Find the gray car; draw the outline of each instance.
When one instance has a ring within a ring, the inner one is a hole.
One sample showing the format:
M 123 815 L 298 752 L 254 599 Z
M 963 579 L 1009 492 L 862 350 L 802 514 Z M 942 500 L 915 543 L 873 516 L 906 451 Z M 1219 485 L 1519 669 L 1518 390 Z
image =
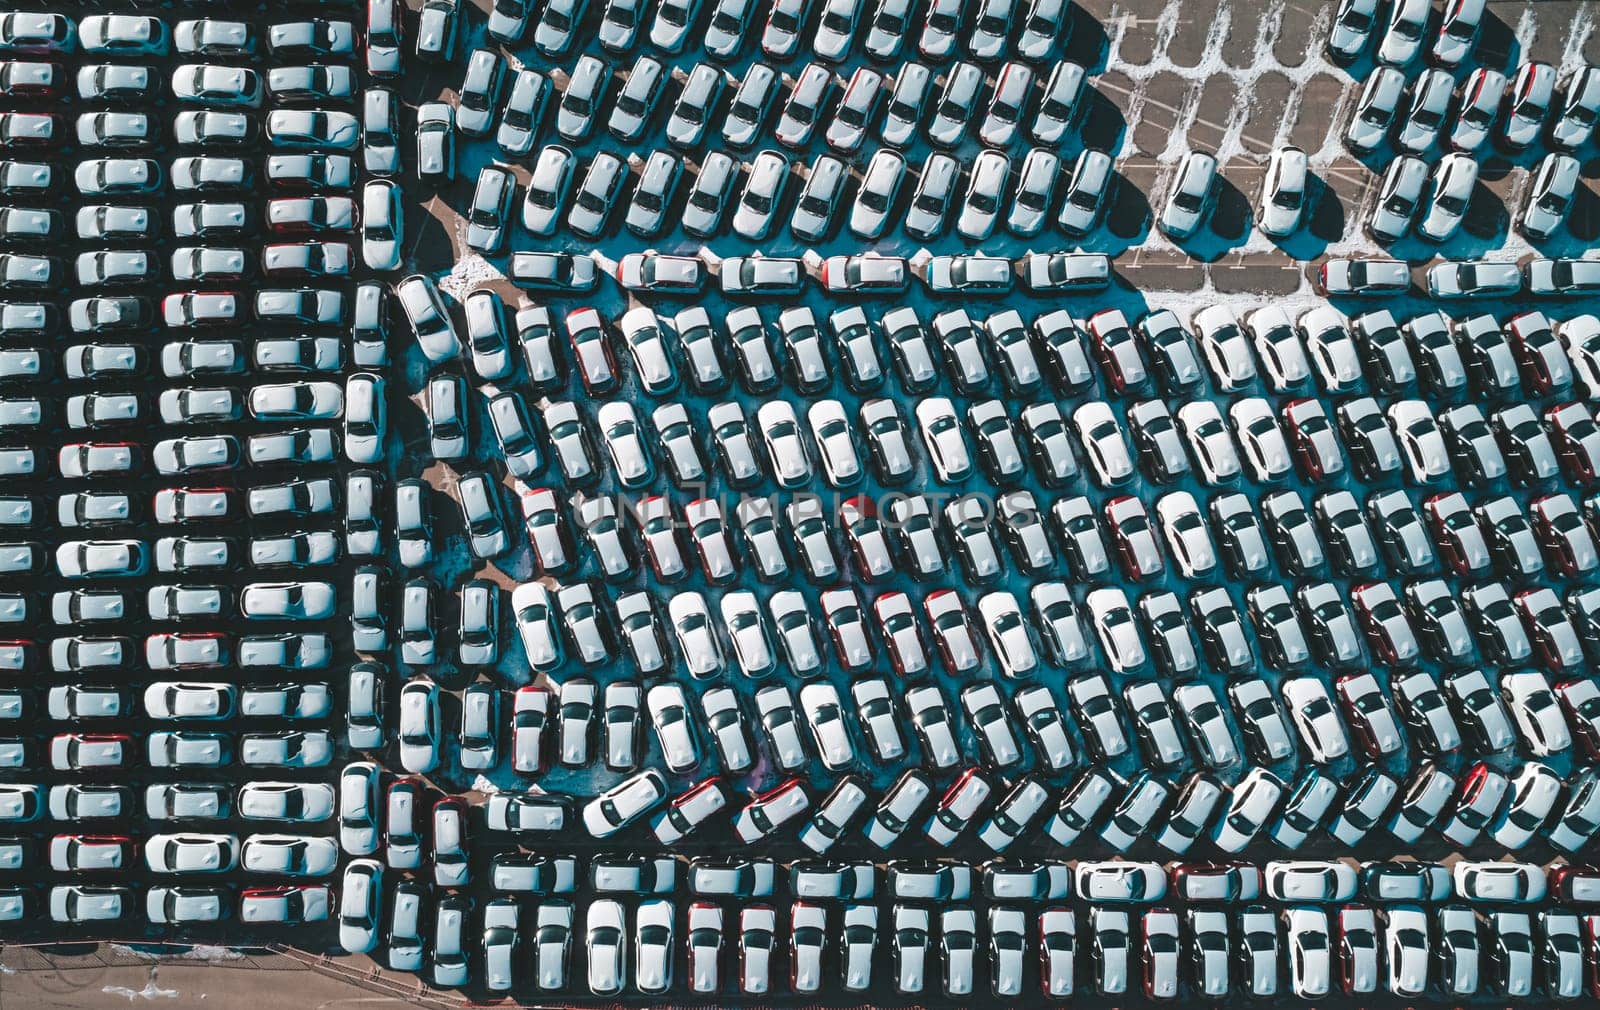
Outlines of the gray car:
M 726 210 L 727 199 L 738 171 L 738 162 L 724 152 L 714 151 L 706 155 L 691 186 L 682 213 L 682 227 L 687 234 L 701 238 L 710 238 L 719 230 Z
M 529 69 L 516 71 L 496 136 L 497 143 L 508 156 L 526 156 L 534 145 L 553 87 L 547 75 Z
M 667 225 L 666 217 L 681 178 L 682 160 L 678 156 L 659 150 L 651 153 L 644 166 L 626 212 L 624 223 L 630 232 L 642 238 L 652 238 L 662 233 Z
M 447 182 L 455 178 L 455 146 L 454 108 L 445 102 L 426 102 L 417 107 L 416 148 L 416 169 L 419 180 Z
M 950 71 L 944 87 L 935 104 L 935 115 L 927 127 L 928 141 L 938 147 L 953 149 L 959 145 L 966 134 L 985 79 L 982 70 L 973 63 L 959 62 Z

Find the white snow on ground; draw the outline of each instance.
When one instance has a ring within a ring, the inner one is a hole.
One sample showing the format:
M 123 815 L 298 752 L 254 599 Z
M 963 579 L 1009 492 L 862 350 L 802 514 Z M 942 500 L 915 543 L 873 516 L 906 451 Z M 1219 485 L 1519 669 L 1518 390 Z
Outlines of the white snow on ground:
M 214 963 L 244 959 L 245 955 L 237 950 L 226 947 L 207 945 L 196 945 L 188 950 L 172 956 L 185 960 L 196 960 Z
M 1175 65 L 1168 51 L 1186 7 L 1184 0 L 1172 0 L 1157 18 L 1154 53 L 1147 63 L 1130 66 L 1120 55 L 1128 21 L 1117 17 L 1112 28 L 1107 65 L 1133 81 L 1132 93 L 1123 102 L 1127 123 L 1135 124 L 1147 102 L 1146 85 L 1159 74 L 1172 74 L 1190 85 L 1160 152 L 1139 151 L 1131 124 L 1122 137 L 1118 158 L 1143 155 L 1162 165 L 1177 165 L 1191 149 L 1188 134 L 1198 119 L 1223 132 L 1214 152 L 1224 177 L 1239 162 L 1263 164 L 1270 154 L 1259 149 L 1265 138 L 1253 135 L 1254 150 L 1243 142 L 1247 126 L 1260 133 L 1264 124 L 1249 122 L 1260 79 L 1269 73 L 1289 79 L 1291 92 L 1270 143 L 1272 150 L 1287 144 L 1304 99 L 1307 83 L 1319 76 L 1347 79 L 1349 71 L 1330 62 L 1320 44 L 1330 25 L 1332 6 L 1318 12 L 1309 36 L 1313 43 L 1302 64 L 1283 66 L 1274 52 L 1288 0 L 1270 6 L 1257 26 L 1248 65 L 1237 69 L 1226 64 L 1222 52 L 1236 16 L 1227 2 L 1215 7 L 1198 62 L 1193 68 Z M 1410 239 L 1391 250 L 1374 243 L 1361 226 L 1368 207 L 1347 207 L 1345 233 L 1324 248 L 1329 256 L 1395 256 L 1412 260 L 1428 258 L 1432 248 Z M 1345 113 L 1360 89 L 1346 86 L 1329 116 L 1321 147 L 1307 155 L 1315 170 L 1350 170 L 1355 164 L 1342 142 Z M 1505 233 L 1461 252 L 1461 238 L 1452 247 L 1459 258 L 1486 257 L 1516 259 L 1537 255 L 1585 255 L 1587 249 L 1537 250 L 1509 227 Z M 1578 5 L 1565 34 L 1558 70 L 1562 78 L 1585 62 L 1584 47 L 1600 22 L 1594 4 Z M 1229 109 L 1200 108 L 1206 79 L 1221 76 L 1234 81 L 1237 99 Z M 1222 258 L 1271 251 L 1277 244 L 1253 225 L 1245 240 L 1224 250 Z M 1538 26 L 1531 8 L 1525 10 L 1515 29 L 1522 60 L 1529 60 Z M 1148 188 L 1157 215 L 1173 173 L 1163 170 Z M 1519 166 L 1513 170 L 1517 178 L 1506 204 L 1514 213 L 1531 171 Z M 1140 245 L 1151 251 L 1172 250 L 1173 244 L 1153 225 Z M 1187 299 L 1214 295 L 1208 281 L 1203 291 L 1181 296 Z M 1309 300 L 1312 296 L 1309 280 L 1302 276 L 1300 293 Z M 1249 186 L 1240 186 L 1253 199 Z
M 461 300 L 472 290 L 496 280 L 504 280 L 504 273 L 476 252 L 466 249 L 464 245 L 457 255 L 451 270 L 439 279 L 439 288 L 453 298 Z
M 151 1000 L 158 999 L 175 999 L 180 995 L 177 990 L 161 988 L 157 985 L 153 972 L 152 976 L 143 989 L 137 991 L 124 986 L 104 986 L 101 991 L 106 994 L 125 997 L 131 1002 L 137 999 Z
M 1586 45 L 1596 26 L 1594 11 L 1587 4 L 1580 7 L 1575 14 L 1566 34 L 1566 42 L 1560 61 L 1557 65 L 1558 78 L 1563 79 L 1586 63 L 1583 53 Z
M 1535 6 L 1531 4 L 1523 9 L 1514 33 L 1517 44 L 1524 59 L 1528 59 L 1527 54 L 1532 51 L 1538 27 L 1535 12 Z
M 169 952 L 162 948 L 148 947 L 137 947 L 121 944 L 109 944 L 110 949 L 115 953 L 124 956 L 148 959 L 164 958 L 216 962 L 242 960 L 245 955 L 234 949 L 221 946 L 199 944 L 184 949 Z
M 1345 73 L 1328 61 L 1318 45 L 1298 66 L 1284 66 L 1274 55 L 1274 44 L 1280 33 L 1287 1 L 1270 6 L 1257 26 L 1249 64 L 1239 69 L 1226 64 L 1222 50 L 1232 28 L 1234 13 L 1228 3 L 1217 7 L 1210 23 L 1199 61 L 1192 67 L 1175 65 L 1168 51 L 1185 6 L 1182 0 L 1173 0 L 1157 18 L 1155 52 L 1148 62 L 1132 66 L 1119 55 L 1127 23 L 1119 20 L 1109 44 L 1107 66 L 1136 83 L 1133 93 L 1127 100 L 1126 121 L 1136 123 L 1147 98 L 1142 85 L 1159 74 L 1170 74 L 1193 85 L 1178 118 L 1178 125 L 1169 135 L 1161 152 L 1138 152 L 1130 128 L 1123 140 L 1124 154 L 1144 153 L 1163 163 L 1177 163 L 1189 149 L 1186 132 L 1201 113 L 1208 122 L 1224 122 L 1225 135 L 1215 154 L 1224 166 L 1231 158 L 1263 162 L 1267 155 L 1247 149 L 1242 142 L 1247 98 L 1257 93 L 1257 82 L 1268 73 L 1288 78 L 1292 87 L 1285 114 L 1272 144 L 1279 147 L 1285 140 L 1306 83 L 1315 76 Z M 1233 81 L 1238 98 L 1232 110 L 1198 109 L 1205 79 L 1223 76 Z M 1337 130 L 1329 129 L 1330 143 L 1311 155 L 1312 164 L 1325 164 L 1344 155 Z M 1312 40 L 1325 36 L 1332 8 L 1319 13 L 1310 33 Z

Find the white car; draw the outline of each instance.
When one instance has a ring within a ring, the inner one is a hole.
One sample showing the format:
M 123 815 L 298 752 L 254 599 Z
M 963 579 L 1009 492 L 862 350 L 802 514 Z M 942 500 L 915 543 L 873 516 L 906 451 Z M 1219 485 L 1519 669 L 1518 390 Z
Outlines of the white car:
M 226 872 L 234 868 L 238 861 L 239 841 L 236 836 L 220 834 L 157 834 L 149 837 L 144 844 L 145 860 L 151 872 L 181 874 Z
M 826 767 L 837 772 L 854 764 L 854 750 L 845 724 L 842 704 L 836 688 L 830 683 L 823 681 L 813 681 L 801 687 L 799 694 L 800 703 L 811 731 L 814 744 Z
M 258 834 L 245 837 L 241 848 L 240 865 L 248 872 L 277 876 L 325 876 L 331 874 L 337 866 L 339 846 L 333 838 L 326 837 L 283 834 Z
M 239 816 L 252 820 L 286 821 L 311 823 L 327 820 L 333 816 L 336 798 L 334 787 L 325 783 L 274 782 L 257 780 L 245 784 L 239 789 L 237 807 Z
M 1215 156 L 1204 152 L 1190 152 L 1186 157 L 1173 184 L 1159 222 L 1162 233 L 1177 243 L 1193 237 L 1205 223 L 1215 203 L 1217 190 L 1218 166 Z
M 338 912 L 340 945 L 348 952 L 355 954 L 368 953 L 377 946 L 380 913 L 384 903 L 383 868 L 376 860 L 354 860 L 346 867 L 340 891 Z
M 810 807 L 810 800 L 802 783 L 796 779 L 791 779 L 772 790 L 756 797 L 734 818 L 733 825 L 736 834 L 747 846 L 770 836 L 785 824 L 803 814 Z
M 585 827 L 594 839 L 604 839 L 640 819 L 665 798 L 668 787 L 663 776 L 653 769 L 647 769 L 632 776 L 598 796 L 585 805 L 582 812 Z
M 332 743 L 330 735 L 324 730 L 251 733 L 243 734 L 239 742 L 239 763 L 249 766 L 266 766 L 292 768 L 309 768 L 325 766 L 332 758 Z
M 548 673 L 560 666 L 563 658 L 563 650 L 556 620 L 553 601 L 548 590 L 542 584 L 531 582 L 517 587 L 512 594 L 512 609 L 518 628 L 527 661 L 535 674 Z
M 1280 239 L 1289 237 L 1299 228 L 1305 215 L 1307 196 L 1308 160 L 1306 153 L 1298 148 L 1290 146 L 1273 150 L 1262 185 L 1261 198 L 1257 210 L 1258 225 L 1265 234 Z
M 441 735 L 439 689 L 432 681 L 423 679 L 410 681 L 401 689 L 399 701 L 398 734 L 401 766 L 407 771 L 417 774 L 429 773 L 438 765 Z
M 344 443 L 346 457 L 354 463 L 375 463 L 381 460 L 386 432 L 386 404 L 384 379 L 372 373 L 361 372 L 350 375 L 346 380 L 345 390 Z
M 686 695 L 681 686 L 675 683 L 666 682 L 654 685 L 646 692 L 646 705 L 668 769 L 676 774 L 681 774 L 698 765 L 699 758 L 689 717 Z

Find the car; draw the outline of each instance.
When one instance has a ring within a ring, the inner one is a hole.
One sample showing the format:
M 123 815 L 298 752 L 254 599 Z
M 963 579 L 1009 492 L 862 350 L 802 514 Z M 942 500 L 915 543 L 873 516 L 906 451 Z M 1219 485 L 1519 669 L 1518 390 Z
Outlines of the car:
M 1367 230 L 1375 240 L 1386 245 L 1406 237 L 1418 212 L 1428 180 L 1428 165 L 1415 155 L 1401 155 L 1388 165 L 1378 197 L 1367 225 Z
M 417 107 L 416 148 L 416 169 L 419 181 L 439 183 L 454 180 L 456 172 L 455 121 L 454 107 L 444 102 L 424 102 Z M 442 0 L 454 9 L 453 0 Z
M 598 839 L 609 837 L 645 815 L 666 796 L 667 786 L 664 777 L 652 769 L 646 769 L 625 780 L 586 804 L 582 812 L 583 821 L 591 836 Z
M 757 796 L 733 819 L 734 832 L 744 844 L 748 845 L 770 836 L 789 821 L 803 814 L 811 805 L 804 786 L 798 779 L 789 779 L 775 788 Z
M 1510 850 L 1520 849 L 1538 833 L 1554 811 L 1555 803 L 1562 786 L 1560 778 L 1548 767 L 1538 762 L 1529 762 L 1510 776 L 1510 799 L 1489 827 L 1489 833 L 1496 843 Z
M 1273 238 L 1286 239 L 1296 232 L 1307 215 L 1308 203 L 1308 161 L 1305 152 L 1296 147 L 1289 146 L 1273 150 L 1263 182 L 1256 218 L 1262 231 Z
M 948 149 L 956 148 L 965 135 L 977 104 L 979 89 L 985 79 L 982 72 L 975 64 L 962 61 L 955 64 L 947 76 L 944 87 L 935 103 L 935 114 L 926 129 L 929 141 L 937 147 Z
M 368 268 L 381 272 L 399 270 L 401 263 L 399 244 L 404 231 L 401 214 L 399 186 L 388 180 L 374 180 L 364 185 L 362 197 L 362 257 Z
M 509 170 L 500 166 L 490 165 L 482 169 L 479 173 L 468 217 L 469 226 L 466 242 L 470 248 L 489 255 L 497 254 L 505 243 L 508 221 L 515 194 L 515 180 Z
M 395 289 L 397 298 L 423 352 L 431 364 L 437 365 L 451 360 L 460 353 L 460 341 L 441 294 L 430 279 L 422 275 L 412 275 L 400 280 Z
M 1514 222 L 1515 228 L 1535 242 L 1549 241 L 1565 222 L 1575 197 L 1579 168 L 1577 160 L 1568 154 L 1553 152 L 1540 161 Z
M 1516 152 L 1524 150 L 1537 140 L 1544 126 L 1544 120 L 1554 100 L 1557 73 L 1549 63 L 1533 61 L 1520 64 L 1502 102 L 1502 114 L 1496 139 L 1507 151 Z
M 1193 151 L 1186 155 L 1171 188 L 1159 221 L 1159 227 L 1166 236 L 1176 242 L 1186 241 L 1194 237 L 1205 224 L 1214 206 L 1217 192 L 1218 165 L 1215 156 L 1205 152 Z
M 1469 156 L 1457 151 L 1445 156 L 1433 169 L 1428 180 L 1425 209 L 1416 225 L 1417 233 L 1430 241 L 1445 242 L 1455 234 L 1468 211 L 1470 199 L 1478 177 L 1477 163 Z

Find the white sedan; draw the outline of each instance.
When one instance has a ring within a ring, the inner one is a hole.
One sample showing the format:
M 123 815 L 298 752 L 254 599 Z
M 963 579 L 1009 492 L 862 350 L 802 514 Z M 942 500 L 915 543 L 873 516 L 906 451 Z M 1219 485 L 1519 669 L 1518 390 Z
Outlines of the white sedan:
M 662 801 L 667 793 L 667 785 L 663 776 L 655 769 L 648 769 L 632 776 L 590 801 L 583 809 L 583 823 L 593 838 L 603 839 L 632 824 Z

